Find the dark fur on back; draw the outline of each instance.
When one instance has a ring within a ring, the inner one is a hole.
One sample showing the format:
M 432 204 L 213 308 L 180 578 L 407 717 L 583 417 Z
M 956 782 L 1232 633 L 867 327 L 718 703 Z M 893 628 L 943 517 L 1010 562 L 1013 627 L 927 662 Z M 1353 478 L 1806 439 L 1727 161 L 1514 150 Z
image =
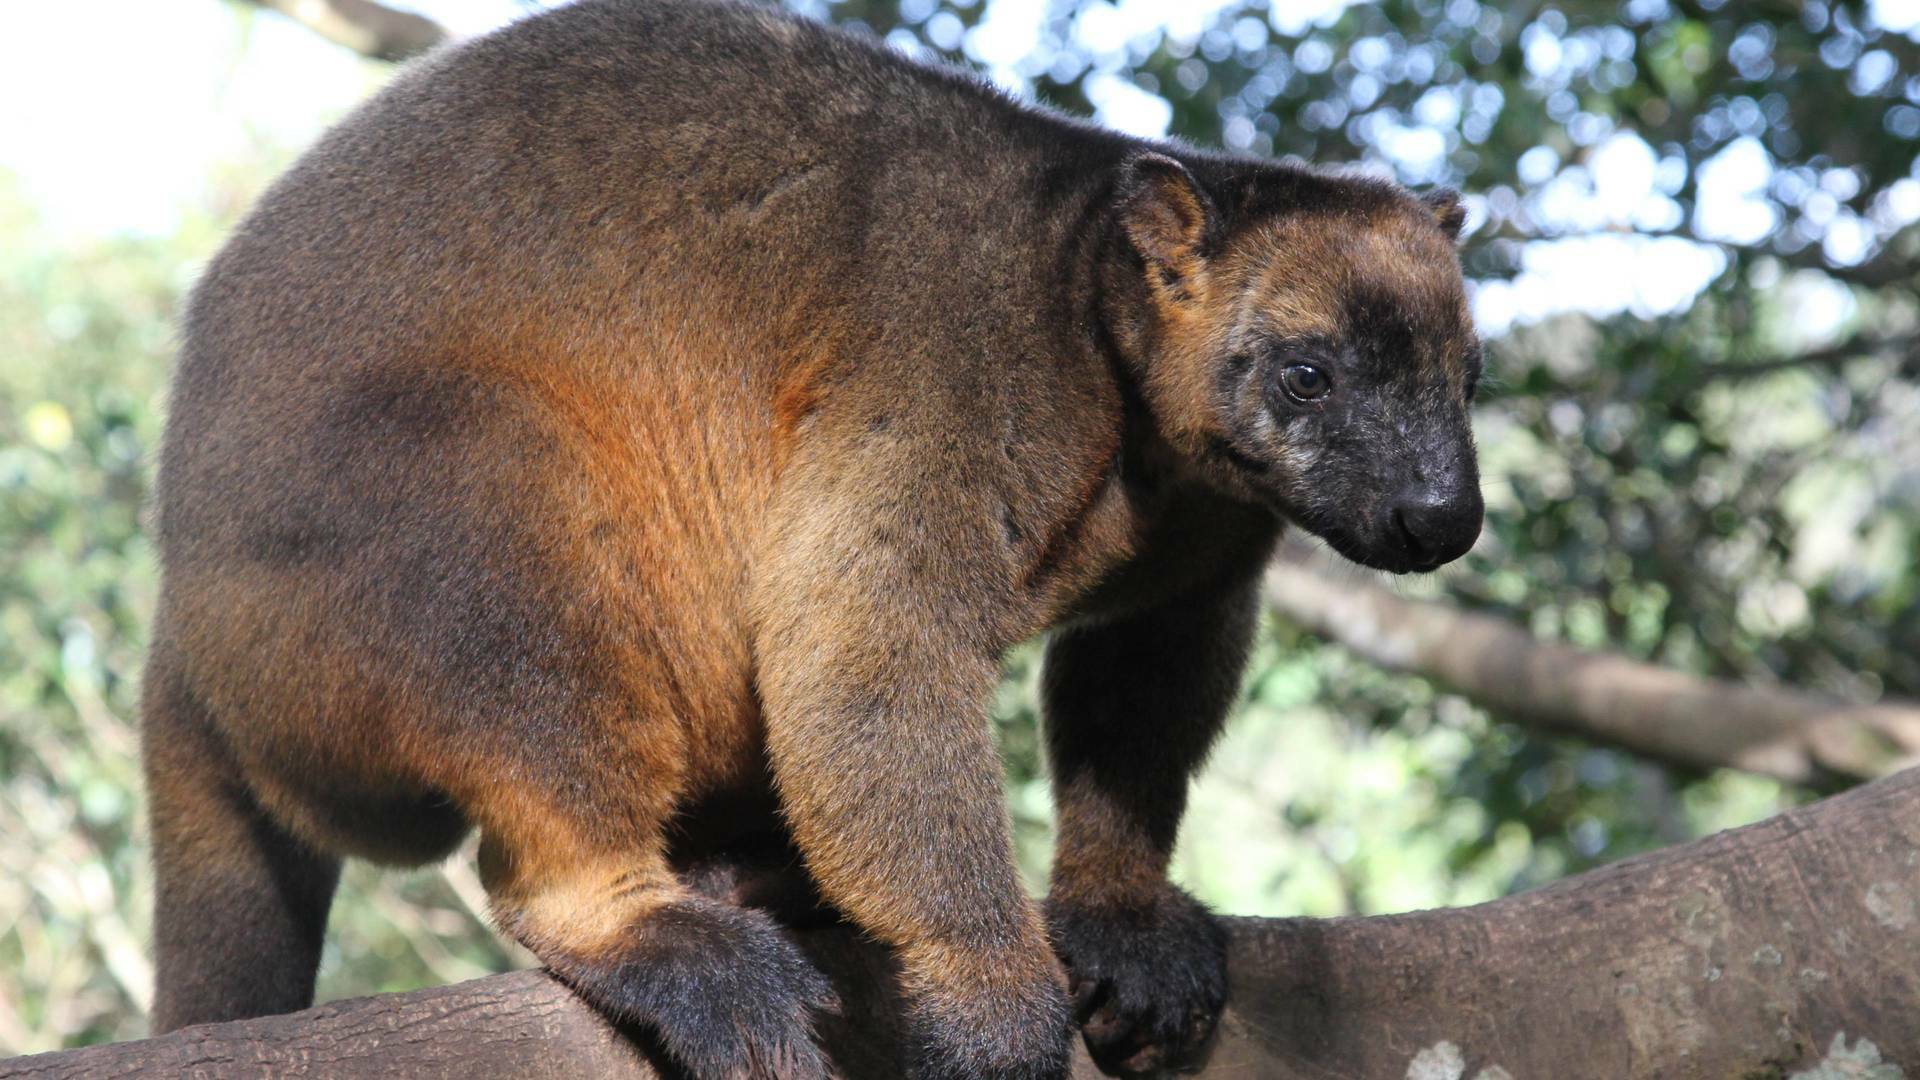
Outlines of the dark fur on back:
M 277 181 L 208 270 L 190 304 L 162 459 L 158 519 L 165 580 L 144 712 L 160 886 L 157 1029 L 304 1005 L 338 859 L 430 862 L 478 827 L 484 875 L 500 924 L 602 1009 L 649 1026 L 698 1075 L 815 1076 L 824 1067 L 806 1035 L 825 986 L 764 916 L 729 906 L 776 896 L 791 914 L 829 905 L 897 949 L 924 1077 L 1057 1077 L 1064 1067 L 1069 985 L 1014 871 L 985 706 L 1004 647 L 1054 626 L 1047 703 L 1062 830 L 1051 918 L 1104 1066 L 1143 1076 L 1200 1048 L 1226 990 L 1217 928 L 1163 877 L 1187 785 L 1231 701 L 1251 631 L 1255 579 L 1284 519 L 1302 520 L 1357 557 L 1404 569 L 1437 542 L 1397 516 L 1406 484 L 1461 485 L 1472 344 L 1445 214 L 1383 182 L 1125 138 L 1012 100 L 963 73 L 913 63 L 875 43 L 756 7 L 689 0 L 585 0 L 417 62 Z M 1308 355 L 1349 395 L 1297 409 L 1275 397 L 1276 374 Z M 1189 966 L 1192 978 L 1142 986 L 1157 957 Z M 765 879 L 804 857 L 799 890 Z M 755 1010 L 716 1009 L 727 993 L 752 994 Z M 232 953 L 205 951 L 220 926 Z

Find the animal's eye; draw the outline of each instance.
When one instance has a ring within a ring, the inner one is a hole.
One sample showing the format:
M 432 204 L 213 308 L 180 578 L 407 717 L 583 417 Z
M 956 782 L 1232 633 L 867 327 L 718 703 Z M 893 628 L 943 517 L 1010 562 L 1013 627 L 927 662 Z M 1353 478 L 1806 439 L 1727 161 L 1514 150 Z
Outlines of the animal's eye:
M 1323 370 L 1311 364 L 1296 363 L 1286 366 L 1281 373 L 1281 383 L 1288 395 L 1301 402 L 1316 400 L 1326 395 L 1331 390 L 1331 380 Z

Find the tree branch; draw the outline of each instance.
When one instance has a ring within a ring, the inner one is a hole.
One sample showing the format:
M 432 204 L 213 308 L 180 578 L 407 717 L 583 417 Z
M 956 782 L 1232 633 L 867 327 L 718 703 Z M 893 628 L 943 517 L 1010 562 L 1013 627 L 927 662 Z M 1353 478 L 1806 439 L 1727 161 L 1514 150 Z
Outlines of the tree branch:
M 1795 368 L 1819 368 L 1838 369 L 1855 360 L 1877 355 L 1897 356 L 1901 374 L 1920 373 L 1920 332 L 1890 335 L 1863 332 L 1826 346 L 1804 352 L 1755 361 L 1732 361 L 1699 365 L 1691 370 L 1686 386 L 1678 393 L 1688 393 L 1714 381 L 1753 378 Z
M 375 59 L 397 62 L 427 51 L 448 39 L 450 35 L 441 25 L 423 16 L 399 10 L 371 0 L 245 0 L 250 3 L 279 13 L 316 32 L 328 40 Z
M 1909 771 L 1774 819 L 1476 907 L 1370 918 L 1230 920 L 1232 997 L 1207 1075 L 1297 1080 L 1357 1077 L 1775 1077 L 1826 1063 L 1822 1075 L 1908 1075 L 1878 1063 L 1920 1068 L 1920 1025 L 1913 1022 L 1920 967 L 1920 771 Z M 542 972 L 520 972 L 422 991 L 337 1002 L 295 1015 L 192 1028 L 155 1039 L 0 1061 L 0 1080 L 190 1073 L 198 1076 L 379 1074 L 487 1079 L 530 1076 L 661 1077 L 642 1035 L 619 1031 Z M 844 928 L 799 933 L 801 944 L 835 983 L 844 1010 L 822 1024 L 822 1040 L 848 1080 L 899 1076 L 900 1009 L 890 961 L 877 947 Z M 1074 1076 L 1098 1076 L 1082 1054 Z
M 1495 617 L 1463 611 L 1445 604 L 1405 599 L 1367 580 L 1336 581 L 1291 559 L 1281 559 L 1268 572 L 1266 596 L 1277 614 L 1386 668 L 1428 677 L 1511 720 L 1618 746 L 1652 758 L 1698 767 L 1734 767 L 1801 784 L 1833 786 L 1833 782 L 1872 779 L 1920 759 L 1920 707 L 1897 702 L 1862 707 L 1789 688 L 1763 688 L 1683 674 L 1618 655 L 1540 641 L 1523 629 Z

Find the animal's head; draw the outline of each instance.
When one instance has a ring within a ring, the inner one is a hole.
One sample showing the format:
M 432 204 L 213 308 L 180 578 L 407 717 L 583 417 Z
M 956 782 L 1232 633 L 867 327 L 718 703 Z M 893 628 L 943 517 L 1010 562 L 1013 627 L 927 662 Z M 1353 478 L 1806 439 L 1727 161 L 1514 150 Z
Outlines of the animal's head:
M 1107 324 L 1163 436 L 1214 483 L 1270 505 L 1356 562 L 1398 572 L 1431 570 L 1465 554 L 1480 532 L 1483 511 L 1469 413 L 1481 362 L 1455 249 L 1464 211 L 1451 191 L 1418 197 L 1393 184 L 1293 167 L 1197 163 L 1204 180 L 1170 157 L 1144 152 L 1123 165 L 1113 208 L 1122 257 L 1114 262 L 1122 301 L 1108 303 Z

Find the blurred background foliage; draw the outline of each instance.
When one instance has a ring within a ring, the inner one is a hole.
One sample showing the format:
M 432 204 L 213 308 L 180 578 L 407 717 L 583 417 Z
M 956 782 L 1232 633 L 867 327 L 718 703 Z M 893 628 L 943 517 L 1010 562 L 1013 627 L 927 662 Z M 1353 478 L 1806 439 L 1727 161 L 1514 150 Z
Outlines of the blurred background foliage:
M 1412 184 L 1460 185 L 1473 209 L 1465 256 L 1490 349 L 1489 384 L 1477 409 L 1490 519 L 1477 551 L 1438 579 L 1397 588 L 1512 617 L 1546 637 L 1614 649 L 1686 671 L 1815 689 L 1851 700 L 1920 696 L 1920 581 L 1913 564 L 1920 513 L 1920 354 L 1914 289 L 1920 92 L 1914 12 L 1907 4 L 1608 2 L 1155 3 L 1097 0 L 805 0 L 797 10 L 875 32 L 905 51 L 973 65 L 1012 90 L 1143 133 L 1380 170 Z M 0 1054 L 138 1036 L 150 988 L 144 945 L 148 898 L 133 720 L 155 561 L 142 524 L 177 308 L 196 271 L 250 200 L 314 131 L 245 131 L 215 152 L 181 142 L 198 182 L 155 227 L 76 230 L 54 219 L 54 198 L 0 169 Z M 1474 902 L 1769 814 L 1809 795 L 1742 774 L 1686 772 L 1517 727 L 1419 679 L 1388 674 L 1279 622 L 1263 634 L 1239 716 L 1194 795 L 1176 873 L 1223 911 L 1321 916 Z M 335 912 L 321 979 L 322 998 L 447 982 L 529 961 L 491 936 L 469 855 L 438 869 L 394 876 L 352 869 Z M 1042 882 L 1049 840 L 1033 695 L 1038 649 L 1011 655 L 997 711 L 1025 869 Z M 237 73 L 271 17 L 221 0 L 133 0 L 154 8 L 217 9 L 236 31 L 219 45 Z M 357 62 L 334 68 L 340 103 L 378 85 L 390 69 Z M 449 0 L 416 7 L 469 30 L 496 18 Z M 116 5 L 89 0 L 69 7 L 74 29 Z M 141 186 L 139 161 L 100 190 Z

